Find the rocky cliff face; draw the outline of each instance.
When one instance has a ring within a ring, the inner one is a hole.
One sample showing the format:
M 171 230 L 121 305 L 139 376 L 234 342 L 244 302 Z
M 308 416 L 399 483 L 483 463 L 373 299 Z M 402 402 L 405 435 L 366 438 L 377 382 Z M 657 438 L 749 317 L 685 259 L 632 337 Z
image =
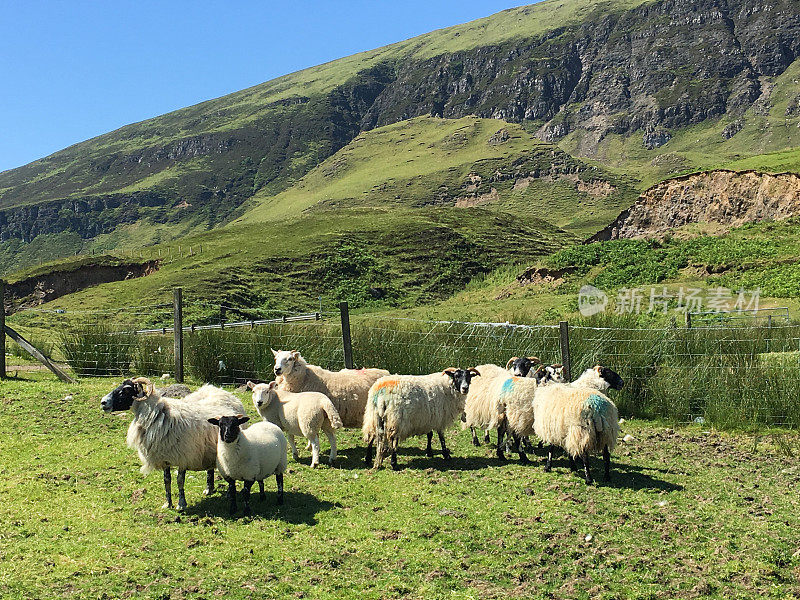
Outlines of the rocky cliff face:
M 116 220 L 116 214 L 102 209 L 97 219 L 77 220 L 67 215 L 71 201 L 95 204 L 157 173 L 169 173 L 165 180 L 148 188 L 164 209 L 147 213 L 153 219 L 198 219 L 212 226 L 227 218 L 256 190 L 280 191 L 353 139 L 361 131 L 427 113 L 451 118 L 472 115 L 531 122 L 543 140 L 554 141 L 577 129 L 585 131 L 580 152 L 589 155 L 609 132 L 642 136 L 642 145 L 653 150 L 671 138 L 671 130 L 723 115 L 738 115 L 770 96 L 769 77 L 781 74 L 800 54 L 800 3 L 796 0 L 657 0 L 627 11 L 595 12 L 581 24 L 555 29 L 541 37 L 450 53 L 425 60 L 393 59 L 353 74 L 349 80 L 326 94 L 291 97 L 258 106 L 244 105 L 236 94 L 125 128 L 0 175 L 0 239 L 73 229 L 85 236 L 94 235 Z M 147 203 L 148 194 L 125 194 L 129 216 Z M 37 211 L 12 207 L 47 202 Z M 796 99 L 789 101 L 787 116 L 796 113 Z M 252 112 L 258 113 L 256 120 L 245 119 Z
M 693 223 L 718 223 L 731 226 L 766 220 L 781 220 L 800 215 L 800 176 L 792 173 L 768 174 L 751 171 L 738 172 L 722 170 L 693 174 L 664 181 L 648 189 L 631 208 L 623 212 L 611 225 L 592 237 L 590 241 L 642 237 L 656 237 L 674 228 Z

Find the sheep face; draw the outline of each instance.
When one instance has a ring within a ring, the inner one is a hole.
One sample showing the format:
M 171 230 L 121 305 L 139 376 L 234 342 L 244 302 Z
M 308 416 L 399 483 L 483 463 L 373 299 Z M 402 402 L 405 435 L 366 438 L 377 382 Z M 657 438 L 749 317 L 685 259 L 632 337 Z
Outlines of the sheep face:
M 540 364 L 540 360 L 536 357 L 512 357 L 507 364 L 507 369 L 509 368 L 514 376 L 521 377 L 526 377 L 533 366 Z
M 289 351 L 278 351 L 272 350 L 275 360 L 274 371 L 277 376 L 283 375 L 285 376 L 291 373 L 297 362 L 300 357 L 299 352 L 295 350 Z
M 126 379 L 123 383 L 101 399 L 101 407 L 103 411 L 108 412 L 124 411 L 130 409 L 134 401 L 146 397 L 147 393 L 147 387 L 143 382 Z
M 462 369 L 450 368 L 442 372 L 451 378 L 452 385 L 454 389 L 462 394 L 467 394 L 469 391 L 469 387 L 471 379 L 476 376 L 480 376 L 480 374 L 475 368 L 466 370 Z
M 208 419 L 208 422 L 213 425 L 218 426 L 220 430 L 220 440 L 225 443 L 231 443 L 235 442 L 239 435 L 240 431 L 240 425 L 250 420 L 249 417 L 242 415 L 237 415 L 235 416 L 224 416 L 216 418 L 212 418 Z
M 252 390 L 252 397 L 255 408 L 258 410 L 269 405 L 272 401 L 275 394 L 274 390 L 277 385 L 275 381 L 271 382 L 268 384 L 256 384 L 251 381 L 247 381 L 247 387 Z
M 624 381 L 618 373 L 607 367 L 597 365 L 595 368 L 601 378 L 607 382 L 612 389 L 620 390 L 624 385 Z

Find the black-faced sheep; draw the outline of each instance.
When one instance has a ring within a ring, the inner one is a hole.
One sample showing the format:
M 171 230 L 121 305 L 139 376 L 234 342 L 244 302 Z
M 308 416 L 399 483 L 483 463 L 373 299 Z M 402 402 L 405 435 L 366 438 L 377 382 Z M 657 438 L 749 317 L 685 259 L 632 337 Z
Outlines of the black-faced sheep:
M 231 514 L 236 513 L 236 481 L 244 481 L 242 492 L 245 516 L 251 514 L 249 499 L 251 488 L 255 481 L 259 482 L 262 500 L 266 499 L 263 484 L 265 478 L 275 474 L 277 485 L 277 504 L 283 504 L 283 476 L 288 464 L 286 438 L 278 426 L 266 421 L 256 423 L 246 429 L 240 429 L 240 425 L 248 421 L 249 417 L 240 414 L 207 419 L 210 424 L 218 427 L 219 437 L 216 454 L 217 468 L 228 483 L 229 509 Z
M 152 383 L 146 377 L 126 380 L 101 400 L 101 408 L 106 412 L 132 410 L 134 417 L 127 432 L 127 445 L 136 450 L 142 463 L 141 471 L 144 475 L 156 469 L 163 470 L 166 499 L 165 508 L 172 507 L 171 486 L 171 468 L 177 468 L 178 498 L 178 509 L 183 510 L 187 505 L 184 492 L 185 474 L 187 470 L 194 471 L 203 470 L 207 472 L 207 494 L 214 490 L 214 469 L 216 461 L 216 429 L 207 422 L 208 418 L 224 414 L 237 414 L 245 412 L 240 400 L 232 394 L 216 387 L 207 385 L 182 399 L 166 398 L 157 393 Z
M 476 371 L 450 368 L 442 372 L 423 376 L 393 375 L 379 379 L 369 390 L 369 401 L 376 409 L 371 413 L 374 423 L 364 423 L 364 430 L 376 431 L 377 447 L 374 470 L 380 467 L 388 451 L 391 455 L 390 461 L 393 469 L 397 469 L 397 444 L 410 437 L 437 431 L 444 459 L 450 459 L 451 455 L 445 444 L 444 431 L 464 412 L 464 401 L 469 389 L 471 379 L 481 374 Z

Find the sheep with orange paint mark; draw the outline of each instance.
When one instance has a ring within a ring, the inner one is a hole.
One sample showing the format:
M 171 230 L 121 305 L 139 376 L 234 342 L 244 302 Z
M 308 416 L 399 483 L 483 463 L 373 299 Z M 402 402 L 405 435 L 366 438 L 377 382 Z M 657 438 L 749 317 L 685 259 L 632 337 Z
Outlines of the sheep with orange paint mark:
M 374 470 L 380 467 L 387 453 L 391 454 L 390 461 L 393 469 L 398 470 L 397 452 L 398 444 L 409 437 L 427 434 L 431 439 L 433 430 L 438 433 L 444 459 L 450 459 L 451 455 L 445 444 L 444 432 L 463 412 L 465 398 L 469 390 L 471 380 L 481 374 L 473 369 L 448 368 L 443 372 L 420 376 L 406 375 L 392 375 L 379 379 L 370 389 L 368 397 L 369 412 L 365 416 L 365 421 L 362 429 L 366 438 L 371 435 L 377 442 Z

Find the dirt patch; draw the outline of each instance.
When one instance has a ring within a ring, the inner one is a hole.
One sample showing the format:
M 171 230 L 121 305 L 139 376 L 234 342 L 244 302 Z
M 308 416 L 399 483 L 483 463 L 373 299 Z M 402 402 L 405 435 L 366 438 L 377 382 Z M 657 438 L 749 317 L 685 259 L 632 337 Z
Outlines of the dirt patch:
M 456 202 L 455 206 L 458 208 L 467 208 L 486 204 L 491 202 L 495 202 L 499 200 L 499 195 L 497 189 L 493 187 L 490 192 L 481 195 L 456 198 Z

